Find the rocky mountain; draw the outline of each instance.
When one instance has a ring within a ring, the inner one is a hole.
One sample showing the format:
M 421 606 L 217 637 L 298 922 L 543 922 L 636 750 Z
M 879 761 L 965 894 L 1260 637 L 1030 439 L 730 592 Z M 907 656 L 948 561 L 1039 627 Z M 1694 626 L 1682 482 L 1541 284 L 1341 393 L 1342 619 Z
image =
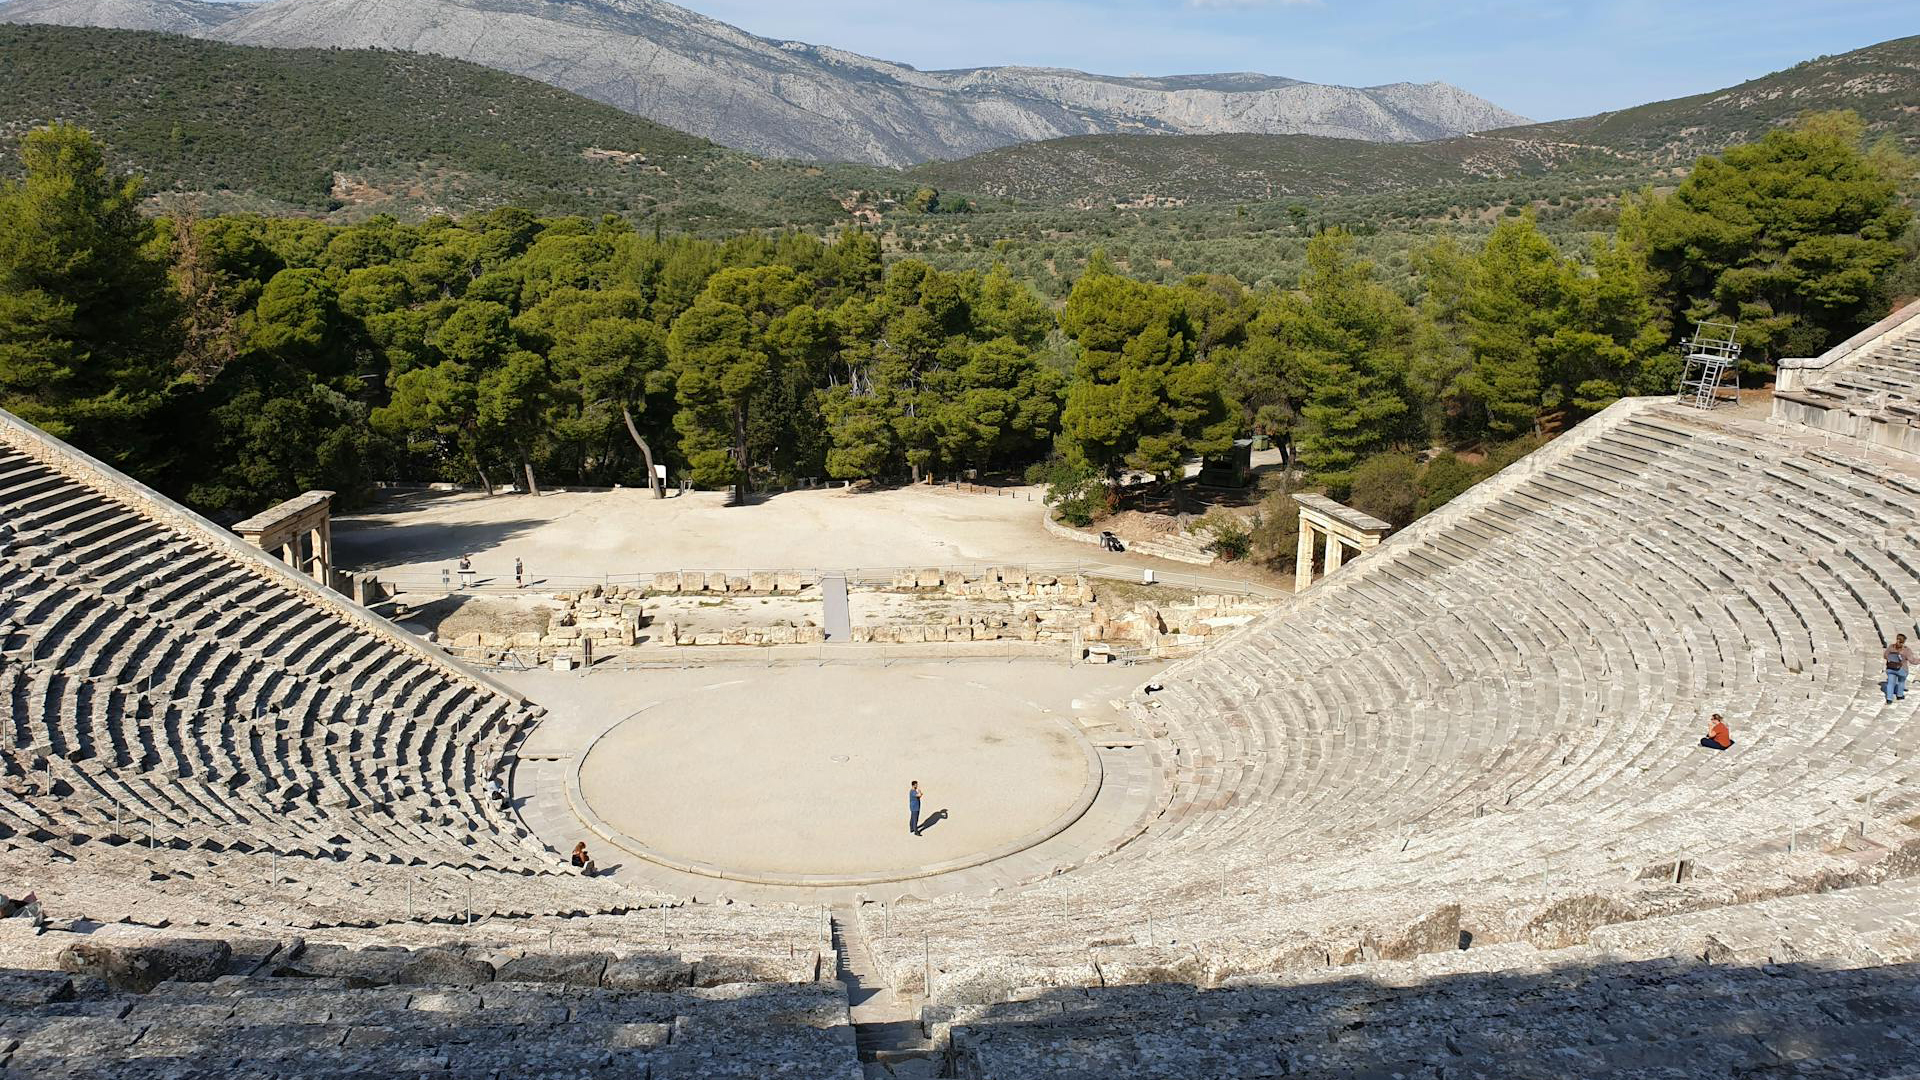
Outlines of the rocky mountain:
M 245 12 L 245 8 L 235 4 L 203 2 L 199 0 L 15 0 L 0 4 L 0 22 L 146 30 L 196 35 L 210 33 L 215 27 Z
M 1524 119 L 1454 87 L 1436 83 L 1347 89 L 1255 74 L 1215 74 L 1156 79 L 1103 77 L 1074 71 L 1012 67 L 925 71 L 824 46 L 766 39 L 661 0 L 275 0 L 192 19 L 184 14 L 215 6 L 176 0 L 13 0 L 0 4 L 0 21 L 58 22 L 169 29 L 241 44 L 291 48 L 377 48 L 450 56 L 544 81 L 728 146 L 772 156 L 907 166 L 1031 141 L 1100 133 L 1294 133 L 1382 142 L 1410 142 L 1523 123 Z
M 1920 153 L 1920 37 L 1907 37 L 1809 61 L 1721 90 L 1576 119 L 1491 130 L 1410 145 L 1370 143 L 1295 135 L 1238 135 L 1135 139 L 1103 135 L 1025 143 L 958 160 L 929 163 L 909 172 L 909 179 L 934 187 L 1004 197 L 1024 203 L 1082 208 L 1122 205 L 1154 206 L 1237 203 L 1440 188 L 1541 176 L 1613 178 L 1623 186 L 1653 179 L 1663 170 L 1688 167 L 1697 157 L 1761 138 L 1769 130 L 1811 112 L 1846 109 L 1861 116 L 1871 141 L 1887 140 L 1909 154 Z

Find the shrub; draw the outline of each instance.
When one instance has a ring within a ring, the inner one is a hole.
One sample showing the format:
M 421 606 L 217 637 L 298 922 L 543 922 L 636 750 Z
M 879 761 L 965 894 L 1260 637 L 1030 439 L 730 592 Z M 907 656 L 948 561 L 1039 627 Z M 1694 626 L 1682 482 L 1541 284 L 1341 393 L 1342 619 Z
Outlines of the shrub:
M 1390 523 L 1397 529 L 1409 524 L 1414 520 L 1421 497 L 1419 478 L 1420 469 L 1412 456 L 1404 453 L 1381 453 L 1367 458 L 1354 469 L 1347 503 L 1353 507 Z
M 1438 455 L 1422 469 L 1419 478 L 1420 494 L 1415 517 L 1423 516 L 1444 505 L 1473 486 L 1487 474 L 1450 452 Z
M 1046 503 L 1054 509 L 1054 519 L 1070 526 L 1084 528 L 1111 514 L 1115 493 L 1098 471 L 1082 464 L 1074 463 L 1057 456 L 1028 468 L 1026 478 L 1029 483 L 1043 483 L 1047 485 Z
M 1254 528 L 1236 516 L 1228 513 L 1212 512 L 1189 526 L 1188 532 L 1205 537 L 1204 550 L 1226 561 L 1231 562 L 1246 558 L 1254 547 Z

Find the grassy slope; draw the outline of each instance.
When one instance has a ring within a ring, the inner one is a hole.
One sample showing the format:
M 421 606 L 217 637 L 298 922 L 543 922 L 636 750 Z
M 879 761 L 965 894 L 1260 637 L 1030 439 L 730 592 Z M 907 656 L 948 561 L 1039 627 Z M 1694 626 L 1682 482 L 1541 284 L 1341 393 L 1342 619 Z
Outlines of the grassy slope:
M 550 212 L 635 212 L 655 215 L 668 227 L 704 231 L 787 225 L 820 225 L 847 216 L 840 203 L 850 192 L 900 184 L 897 175 L 876 169 L 762 161 L 549 86 L 461 61 L 391 52 L 245 48 L 163 34 L 63 27 L 0 25 L 0 173 L 17 168 L 16 141 L 30 127 L 60 118 L 99 132 L 120 163 L 144 172 L 160 201 L 194 194 L 206 210 L 302 211 L 349 219 L 381 212 L 413 215 L 515 204 Z
M 1016 146 L 957 161 L 924 165 L 910 176 L 937 187 L 979 191 L 1036 204 L 1085 207 L 1116 204 L 1199 204 L 1345 195 L 1446 186 L 1496 179 L 1544 175 L 1635 178 L 1753 138 L 1807 111 L 1846 108 L 1858 111 L 1878 134 L 1891 136 L 1911 151 L 1920 149 L 1920 37 L 1909 37 L 1806 63 L 1729 89 L 1575 120 L 1539 124 L 1426 143 L 1384 145 L 1302 136 L 1087 136 Z

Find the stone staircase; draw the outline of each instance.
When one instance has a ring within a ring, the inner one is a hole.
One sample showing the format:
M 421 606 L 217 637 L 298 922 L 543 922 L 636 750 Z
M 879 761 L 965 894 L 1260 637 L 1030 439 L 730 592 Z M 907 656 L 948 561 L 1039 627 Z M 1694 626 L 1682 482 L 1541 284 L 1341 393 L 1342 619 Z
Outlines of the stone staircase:
M 850 907 L 837 908 L 832 914 L 832 941 L 837 977 L 846 989 L 850 1018 L 855 1028 L 857 1048 L 867 1080 L 938 1077 L 939 1062 L 931 1044 L 922 1035 L 917 1002 L 898 997 L 873 965 L 864 930 Z
M 1782 388 L 1775 393 L 1774 418 L 1781 423 L 1803 426 L 1913 454 L 1920 453 L 1920 303 L 1914 303 L 1813 362 L 1784 361 Z M 1807 378 L 1800 377 L 1802 363 L 1807 364 Z

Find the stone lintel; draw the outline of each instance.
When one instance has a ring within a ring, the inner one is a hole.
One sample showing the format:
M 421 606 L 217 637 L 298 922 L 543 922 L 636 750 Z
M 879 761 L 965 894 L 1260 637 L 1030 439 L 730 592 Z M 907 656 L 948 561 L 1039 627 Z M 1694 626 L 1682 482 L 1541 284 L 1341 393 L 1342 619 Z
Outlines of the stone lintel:
M 1380 539 L 1393 528 L 1390 523 L 1339 503 L 1323 495 L 1309 493 L 1292 496 L 1306 514 L 1318 524 L 1340 528 L 1342 532 L 1355 538 Z
M 293 536 L 317 528 L 329 519 L 331 498 L 336 494 L 331 491 L 316 490 L 308 492 L 266 510 L 234 525 L 233 531 L 268 550 L 276 549 Z

